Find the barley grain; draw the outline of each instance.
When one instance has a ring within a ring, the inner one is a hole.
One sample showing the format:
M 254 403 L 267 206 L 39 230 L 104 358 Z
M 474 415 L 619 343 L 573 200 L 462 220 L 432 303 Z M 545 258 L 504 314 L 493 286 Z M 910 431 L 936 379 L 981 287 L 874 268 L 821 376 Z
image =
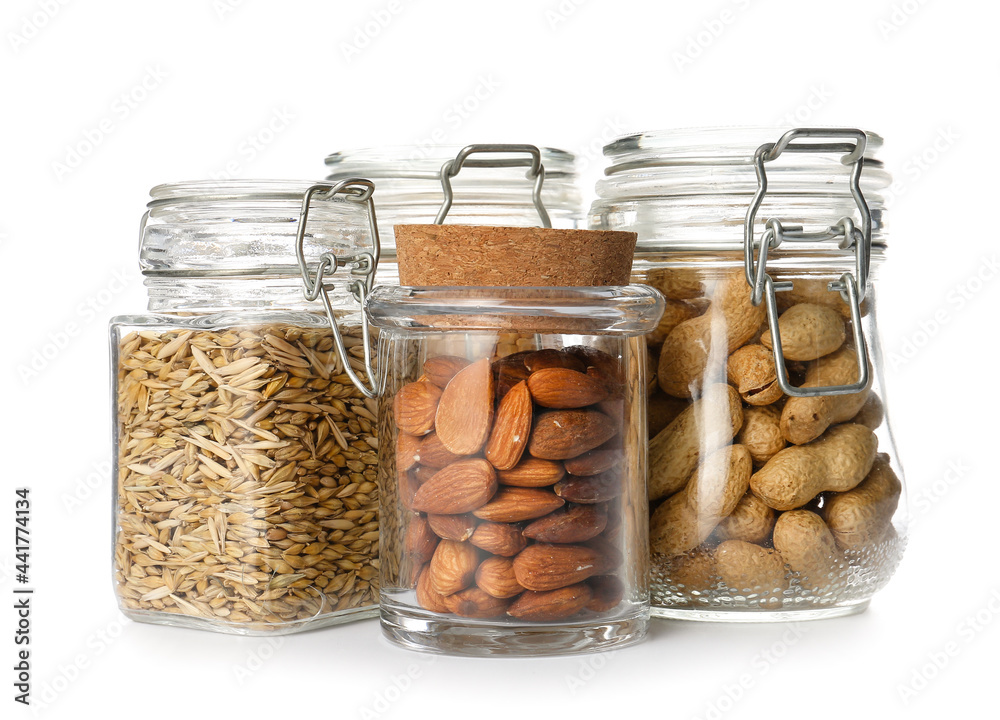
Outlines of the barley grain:
M 328 331 L 274 324 L 260 329 L 131 332 L 120 340 L 116 390 L 118 409 L 118 511 L 115 555 L 116 587 L 123 609 L 197 616 L 228 625 L 279 626 L 327 613 L 372 605 L 377 601 L 378 537 L 374 423 L 376 404 L 363 398 L 343 372 Z M 352 366 L 363 371 L 363 352 L 359 328 L 347 333 Z

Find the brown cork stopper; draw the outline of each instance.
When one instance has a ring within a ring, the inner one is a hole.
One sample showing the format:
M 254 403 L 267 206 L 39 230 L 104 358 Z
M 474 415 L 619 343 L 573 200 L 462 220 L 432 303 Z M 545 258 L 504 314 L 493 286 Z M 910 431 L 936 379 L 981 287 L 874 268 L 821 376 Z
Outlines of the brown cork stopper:
M 629 285 L 636 235 L 632 232 L 542 228 L 420 224 L 394 226 L 400 286 L 543 286 L 556 287 Z

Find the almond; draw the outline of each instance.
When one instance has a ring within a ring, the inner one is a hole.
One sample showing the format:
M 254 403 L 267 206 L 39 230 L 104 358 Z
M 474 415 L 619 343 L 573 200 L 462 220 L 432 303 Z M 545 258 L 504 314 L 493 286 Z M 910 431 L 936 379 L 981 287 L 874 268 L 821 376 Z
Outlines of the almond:
M 421 484 L 415 473 L 411 471 L 402 471 L 398 473 L 398 491 L 400 502 L 406 508 L 412 510 L 414 498 L 416 493 L 419 489 Z
M 396 426 L 401 430 L 412 435 L 422 436 L 430 432 L 434 427 L 436 414 L 442 394 L 441 390 L 429 382 L 418 381 L 404 385 L 396 394 L 393 401 L 393 413 Z
M 510 604 L 510 600 L 498 598 L 487 593 L 478 587 L 471 587 L 444 598 L 444 603 L 451 612 L 462 617 L 485 619 L 500 617 L 504 615 L 507 608 Z
M 496 398 L 500 401 L 516 384 L 529 378 L 530 372 L 524 365 L 524 358 L 531 352 L 519 352 L 497 360 L 491 364 L 495 380 Z
M 624 424 L 624 401 L 622 397 L 615 398 L 610 396 L 609 398 L 597 404 L 595 407 L 609 417 L 614 418 L 616 423 L 622 427 Z
M 431 581 L 431 573 L 429 567 L 425 565 L 418 575 L 416 586 L 416 598 L 421 607 L 432 612 L 445 613 L 450 611 L 444 602 L 445 598 L 443 595 L 433 588 Z
M 421 442 L 421 438 L 404 432 L 400 432 L 397 439 L 396 446 L 396 461 L 397 471 L 404 472 L 411 469 L 417 462 L 417 452 Z
M 600 412 L 591 410 L 553 410 L 540 415 L 536 421 L 529 444 L 529 452 L 534 457 L 552 460 L 561 460 L 573 458 L 597 447 L 614 437 L 618 431 L 610 417 Z
M 567 476 L 553 487 L 554 492 L 560 497 L 570 502 L 586 504 L 602 503 L 619 496 L 623 492 L 622 482 L 618 471 L 610 471 L 602 474 L 588 477 Z
M 586 605 L 586 609 L 596 612 L 607 612 L 618 606 L 624 598 L 624 583 L 616 576 L 610 575 L 594 576 L 586 581 L 592 591 L 592 598 Z
M 414 510 L 434 514 L 464 514 L 482 507 L 493 497 L 497 490 L 497 481 L 494 469 L 486 460 L 479 458 L 457 461 L 443 469 L 439 470 L 416 491 L 412 502 Z
M 417 450 L 416 455 L 417 461 L 422 465 L 433 468 L 440 469 L 445 467 L 463 458 L 451 452 L 445 447 L 436 433 L 433 432 L 423 437 Z
M 621 382 L 616 380 L 615 377 L 596 367 L 588 367 L 586 371 L 588 378 L 604 387 L 608 397 L 607 402 L 621 402 L 624 386 Z M 651 376 L 654 378 L 653 382 L 655 383 L 655 376 Z
M 522 362 L 526 369 L 531 373 L 550 368 L 568 368 L 582 373 L 586 371 L 586 365 L 574 353 L 553 349 L 544 349 L 538 351 L 530 352 L 525 355 Z
M 435 427 L 439 438 L 446 448 L 457 455 L 470 455 L 479 451 L 486 442 L 492 425 L 494 406 L 494 380 L 489 359 L 483 358 L 460 371 L 453 377 L 444 390 L 437 408 Z
M 430 514 L 427 518 L 427 522 L 431 531 L 439 538 L 461 542 L 471 538 L 478 522 L 476 518 L 469 514 L 456 515 Z
M 556 496 L 551 490 L 534 488 L 507 487 L 502 486 L 488 503 L 473 512 L 480 519 L 496 522 L 517 522 L 535 519 L 551 512 L 564 504 L 564 500 Z
M 476 527 L 469 541 L 475 546 L 497 556 L 510 557 L 516 555 L 526 547 L 527 543 L 519 527 L 505 523 L 483 522 Z
M 608 540 L 604 534 L 585 543 L 585 546 L 595 551 L 598 555 L 598 564 L 597 571 L 593 574 L 600 575 L 604 575 L 611 574 L 623 564 L 624 560 L 624 556 L 618 546 Z
M 418 483 L 422 485 L 432 478 L 439 470 L 436 468 L 422 466 L 418 466 L 411 470 Z
M 455 356 L 439 356 L 426 360 L 423 366 L 423 374 L 429 382 L 440 388 L 445 388 L 452 378 L 460 371 L 469 365 L 469 361 L 464 358 Z
M 523 587 L 517 582 L 513 567 L 512 559 L 505 557 L 490 557 L 482 562 L 476 572 L 475 580 L 478 587 L 492 596 L 499 598 L 510 598 L 524 591 Z
M 571 459 L 567 459 L 564 464 L 567 473 L 578 476 L 591 476 L 603 473 L 617 466 L 622 458 L 622 449 L 618 443 L 607 443 L 602 446 Z
M 429 561 L 433 555 L 438 543 L 438 538 L 431 529 L 426 519 L 419 516 L 413 516 L 407 526 L 404 543 L 404 548 L 408 557 L 415 566 L 420 566 Z
M 513 387 L 499 403 L 493 427 L 485 452 L 486 457 L 497 470 L 508 470 L 517 465 L 529 440 L 533 413 L 532 398 L 526 382 L 522 381 Z
M 479 554 L 476 548 L 468 543 L 441 539 L 430 561 L 429 565 L 431 588 L 444 595 L 450 595 L 468 587 L 473 583 L 476 570 L 479 564 Z
M 624 381 L 621 364 L 617 358 L 596 348 L 581 345 L 567 347 L 565 351 L 575 355 L 589 368 L 595 368 L 604 376 L 620 386 Z
M 602 504 L 607 510 L 608 521 L 601 537 L 613 543 L 619 542 L 623 525 L 622 518 L 623 516 L 622 503 L 623 496 L 619 497 Z
M 530 621 L 549 622 L 565 619 L 583 610 L 592 598 L 592 589 L 585 583 L 578 583 L 569 586 L 549 591 L 524 591 L 507 609 L 507 614 L 517 619 Z
M 621 396 L 625 387 L 625 382 L 623 370 L 621 363 L 616 357 L 597 349 L 586 346 L 573 346 L 566 349 L 581 359 L 587 367 L 586 373 L 591 377 L 604 383 L 611 396 Z
M 405 586 L 409 589 L 416 589 L 418 582 L 419 576 L 426 564 L 422 565 L 418 565 L 406 564 L 408 565 L 397 568 L 399 572 L 399 582 L 401 587 Z
M 529 524 L 523 531 L 524 537 L 538 541 L 552 543 L 578 543 L 594 538 L 604 530 L 607 524 L 607 513 L 604 506 L 582 505 L 571 505 L 536 520 Z
M 566 474 L 562 463 L 530 457 L 524 457 L 519 464 L 508 470 L 502 470 L 497 473 L 499 482 L 505 485 L 521 487 L 541 487 L 550 486 L 556 483 Z
M 552 590 L 581 582 L 594 575 L 599 573 L 601 557 L 598 551 L 583 545 L 562 545 L 543 543 L 537 543 L 529 546 L 515 557 L 513 565 L 518 582 L 529 590 Z
M 566 368 L 548 368 L 533 372 L 527 381 L 531 396 L 538 405 L 548 408 L 565 409 L 582 408 L 602 401 L 608 397 L 608 391 L 604 382 L 581 372 Z

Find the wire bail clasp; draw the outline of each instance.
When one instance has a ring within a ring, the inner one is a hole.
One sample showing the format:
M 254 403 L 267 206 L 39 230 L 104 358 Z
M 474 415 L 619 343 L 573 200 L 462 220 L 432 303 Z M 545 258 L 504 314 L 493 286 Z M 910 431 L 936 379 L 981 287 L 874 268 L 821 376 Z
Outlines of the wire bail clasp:
M 444 199 L 433 224 L 442 225 L 452 206 L 454 195 L 451 181 L 463 167 L 495 168 L 508 167 L 528 167 L 526 179 L 533 180 L 532 201 L 544 228 L 551 228 L 551 220 L 541 198 L 541 192 L 545 176 L 545 170 L 541 160 L 541 152 L 537 146 L 526 144 L 472 144 L 463 148 L 453 160 L 446 161 L 442 167 L 440 173 Z M 527 154 L 528 158 L 519 158 L 469 159 L 469 155 L 491 153 L 516 154 Z
M 372 364 L 368 321 L 363 309 L 365 299 L 372 288 L 381 250 L 373 198 L 374 185 L 369 179 L 351 178 L 333 184 L 319 183 L 311 186 L 304 192 L 295 241 L 296 257 L 304 283 L 303 294 L 308 301 L 320 299 L 323 303 L 331 328 L 336 349 L 343 363 L 345 372 L 365 397 L 376 398 L 378 385 Z M 304 243 L 309 215 L 313 199 L 330 200 L 339 195 L 350 202 L 366 205 L 373 248 L 369 251 L 346 255 L 335 255 L 329 251 L 320 255 L 314 274 L 310 275 L 304 252 Z M 353 369 L 339 329 L 326 280 L 342 267 L 348 269 L 352 278 L 348 285 L 352 295 L 362 307 L 362 336 L 365 369 L 372 385 L 366 385 Z
M 744 254 L 746 279 L 752 289 L 751 302 L 756 306 L 765 301 L 779 387 L 787 395 L 793 397 L 808 397 L 853 394 L 863 391 L 869 384 L 868 352 L 861 325 L 861 303 L 866 295 L 870 266 L 872 222 L 871 213 L 860 186 L 868 135 L 861 130 L 844 128 L 832 129 L 799 128 L 788 131 L 775 143 L 765 143 L 756 150 L 753 160 L 759 185 L 747 213 L 744 231 Z M 854 274 L 847 272 L 827 286 L 829 291 L 838 292 L 849 307 L 858 362 L 858 382 L 849 385 L 810 387 L 794 387 L 788 378 L 778 324 L 778 313 L 775 293 L 791 290 L 794 283 L 790 281 L 775 282 L 766 271 L 768 253 L 785 241 L 818 242 L 839 239 L 840 249 L 854 248 L 856 261 Z M 837 223 L 822 230 L 807 232 L 800 226 L 785 226 L 776 218 L 769 219 L 759 242 L 754 240 L 754 225 L 757 213 L 767 192 L 765 163 L 777 159 L 783 152 L 802 153 L 844 153 L 840 162 L 851 167 L 849 186 L 861 216 L 861 228 L 857 228 L 852 217 L 841 218 Z M 821 138 L 835 142 L 794 142 L 800 138 Z M 754 247 L 760 248 L 755 262 Z

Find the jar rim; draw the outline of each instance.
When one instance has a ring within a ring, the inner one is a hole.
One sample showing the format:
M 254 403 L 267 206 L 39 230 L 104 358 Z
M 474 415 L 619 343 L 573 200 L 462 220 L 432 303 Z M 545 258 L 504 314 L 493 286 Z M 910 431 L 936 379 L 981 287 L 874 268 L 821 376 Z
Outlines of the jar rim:
M 598 200 L 651 199 L 712 195 L 752 196 L 758 189 L 759 182 L 754 155 L 762 145 L 775 143 L 788 131 L 782 128 L 750 127 L 719 127 L 650 131 L 620 137 L 603 148 L 609 163 L 597 185 Z M 852 198 L 848 180 L 855 165 L 842 163 L 840 151 L 821 152 L 785 152 L 767 163 L 768 194 L 782 196 L 841 196 Z M 891 183 L 892 178 L 877 155 L 883 143 L 882 137 L 863 130 L 867 138 L 861 180 L 863 190 L 871 205 L 882 205 L 882 193 Z M 843 128 L 816 128 L 820 130 L 843 130 Z
M 371 326 L 417 332 L 437 332 L 454 329 L 492 331 L 526 330 L 584 335 L 596 334 L 639 335 L 650 332 L 656 327 L 666 302 L 659 291 L 645 285 L 633 284 L 625 286 L 573 287 L 550 287 L 532 286 L 520 287 L 434 286 L 430 287 L 376 286 L 366 299 L 365 311 Z
M 201 179 L 158 184 L 149 190 L 150 198 L 146 206 L 151 209 L 170 204 L 228 201 L 233 200 L 287 200 L 297 198 L 301 201 L 303 194 L 313 185 L 326 183 L 320 180 L 270 179 L 227 179 L 221 180 Z
M 454 159 L 464 146 L 448 144 L 436 145 L 410 145 L 367 147 L 337 151 L 327 156 L 325 162 L 331 177 L 343 177 L 349 174 L 360 174 L 370 178 L 392 178 L 440 181 L 440 172 L 444 163 Z M 539 147 L 542 163 L 545 167 L 546 178 L 574 178 L 576 156 L 569 151 L 548 147 Z M 503 157 L 504 153 L 496 153 L 496 157 Z
M 753 237 L 758 238 L 769 218 L 779 219 L 785 227 L 799 225 L 812 232 L 832 227 L 845 217 L 858 218 L 860 204 L 852 189 L 852 175 L 859 165 L 842 159 L 856 141 L 843 142 L 845 128 L 813 128 L 812 139 L 802 144 L 802 131 L 795 139 L 795 147 L 766 162 L 767 192 L 762 196 L 755 158 L 760 147 L 777 143 L 791 130 L 778 127 L 730 127 L 666 129 L 635 133 L 618 138 L 603 148 L 609 164 L 597 185 L 597 195 L 590 209 L 590 227 L 601 229 L 630 229 L 638 232 L 637 254 L 670 251 L 742 249 L 748 209 L 757 207 Z M 866 140 L 859 184 L 871 222 L 871 244 L 885 245 L 885 190 L 893 181 L 876 154 L 884 144 L 880 135 L 864 131 Z M 797 244 L 802 250 L 821 249 L 828 243 L 817 239 Z M 824 139 L 822 131 L 838 131 Z
M 787 130 L 779 127 L 757 126 L 719 126 L 702 128 L 694 127 L 646 131 L 620 136 L 603 147 L 603 154 L 610 158 L 649 154 L 640 167 L 663 167 L 705 165 L 753 165 L 755 151 L 763 144 L 776 142 Z M 875 156 L 883 144 L 883 138 L 876 133 L 864 131 L 867 136 L 865 162 L 881 167 L 883 163 Z M 612 163 L 605 170 L 606 176 L 626 172 L 640 166 L 633 162 Z
M 322 181 L 268 179 L 242 180 L 200 180 L 160 184 L 151 189 L 148 207 L 140 228 L 139 259 L 140 269 L 145 276 L 186 278 L 227 277 L 301 277 L 295 250 L 303 199 L 310 186 L 329 184 Z M 372 244 L 367 204 L 348 201 L 346 197 L 339 196 L 312 203 L 302 250 L 310 266 L 324 253 L 339 255 L 369 249 Z

